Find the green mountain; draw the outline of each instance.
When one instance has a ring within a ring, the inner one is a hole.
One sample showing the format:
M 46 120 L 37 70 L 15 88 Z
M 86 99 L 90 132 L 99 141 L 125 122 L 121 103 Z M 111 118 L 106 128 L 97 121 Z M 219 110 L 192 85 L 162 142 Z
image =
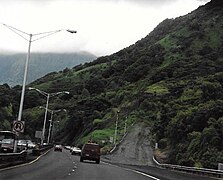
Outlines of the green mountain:
M 210 168 L 216 168 L 218 162 L 223 162 L 223 52 L 223 4 L 221 0 L 213 0 L 189 14 L 175 19 L 166 19 L 155 28 L 150 34 L 133 45 L 112 55 L 98 58 L 94 61 L 55 73 L 51 73 L 28 85 L 50 93 L 61 91 L 69 91 L 70 95 L 62 94 L 50 98 L 49 109 L 67 109 L 67 113 L 59 113 L 54 115 L 54 141 L 59 141 L 64 144 L 73 144 L 80 145 L 89 140 L 100 143 L 104 152 L 113 147 L 109 140 L 114 136 L 115 122 L 118 121 L 118 134 L 117 139 L 119 143 L 123 136 L 125 124 L 127 124 L 127 131 L 131 130 L 132 124 L 143 122 L 151 128 L 152 143 L 158 142 L 159 148 L 156 153 L 164 162 L 183 165 Z M 43 122 L 44 111 L 37 107 L 45 105 L 47 99 L 35 91 L 26 91 L 23 118 L 26 123 L 26 134 L 33 138 L 36 130 L 41 130 Z M 16 117 L 15 112 L 18 112 L 19 96 L 21 88 L 18 86 L 11 88 L 3 84 L 0 88 L 1 108 L 0 118 L 2 130 L 10 126 L 10 121 Z
M 29 83 L 51 72 L 58 71 L 62 70 L 66 68 L 71 68 L 76 65 L 94 60 L 97 57 L 92 54 L 85 52 L 80 52 L 78 53 L 32 53 L 30 59 L 28 74 L 27 80 L 28 82 Z M 9 53 L 6 54 L 0 54 L 0 84 L 2 84 L 6 83 L 12 86 L 19 84 L 22 84 L 23 80 L 26 57 L 26 54 L 14 54 L 10 55 Z

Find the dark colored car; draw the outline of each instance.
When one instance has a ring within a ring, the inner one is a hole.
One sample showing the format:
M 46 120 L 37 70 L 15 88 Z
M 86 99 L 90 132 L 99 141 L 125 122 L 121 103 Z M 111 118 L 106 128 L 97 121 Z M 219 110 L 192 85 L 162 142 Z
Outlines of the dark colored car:
M 62 145 L 55 145 L 54 150 L 54 151 L 58 151 L 62 152 Z
M 12 153 L 13 152 L 14 144 L 14 140 L 12 139 L 3 139 L 1 142 L 1 152 L 8 153 Z
M 86 143 L 82 148 L 80 159 L 80 162 L 84 162 L 82 161 L 87 160 L 96 161 L 97 164 L 101 163 L 100 162 L 100 148 L 99 144 L 91 143 Z

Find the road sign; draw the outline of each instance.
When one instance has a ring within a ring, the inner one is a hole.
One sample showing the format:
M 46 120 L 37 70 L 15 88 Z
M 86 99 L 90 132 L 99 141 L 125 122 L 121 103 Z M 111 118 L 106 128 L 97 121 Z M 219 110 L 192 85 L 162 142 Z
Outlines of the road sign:
M 223 163 L 218 163 L 218 170 L 223 171 Z
M 41 138 L 42 136 L 42 131 L 36 131 L 35 134 L 35 138 Z
M 24 131 L 25 126 L 25 122 L 23 121 L 14 121 L 13 124 L 13 130 L 14 132 L 18 132 L 23 133 Z

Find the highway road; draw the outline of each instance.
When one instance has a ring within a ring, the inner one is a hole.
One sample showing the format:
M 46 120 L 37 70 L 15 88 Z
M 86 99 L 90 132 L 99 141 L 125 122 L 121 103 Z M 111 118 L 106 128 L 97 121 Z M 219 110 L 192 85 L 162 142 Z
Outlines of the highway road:
M 82 163 L 79 161 L 80 157 L 71 155 L 69 151 L 64 149 L 63 152 L 54 152 L 52 149 L 51 151 L 34 162 L 22 166 L 0 170 L 0 179 L 3 180 L 65 180 L 73 179 L 78 180 L 173 180 L 178 179 L 187 180 L 209 180 L 209 178 L 202 177 L 169 171 L 163 169 L 159 169 L 154 167 L 144 169 L 139 167 L 136 167 L 137 170 L 133 170 L 134 167 L 121 167 L 102 162 L 99 164 L 90 161 L 86 161 Z

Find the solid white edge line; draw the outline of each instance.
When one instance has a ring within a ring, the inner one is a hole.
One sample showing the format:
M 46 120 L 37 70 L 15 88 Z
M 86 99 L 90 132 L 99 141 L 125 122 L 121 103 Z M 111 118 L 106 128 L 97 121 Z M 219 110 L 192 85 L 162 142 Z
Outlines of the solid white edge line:
M 111 164 L 106 162 L 102 162 L 102 163 L 113 166 L 125 169 L 126 170 L 134 172 L 142 175 L 153 179 L 156 180 L 161 180 L 157 178 L 148 174 L 135 170 L 123 167 L 121 167 L 117 165 Z
M 142 175 L 153 179 L 156 180 L 161 180 L 157 178 L 148 174 L 135 170 L 130 169 L 126 169 L 128 170 Z

